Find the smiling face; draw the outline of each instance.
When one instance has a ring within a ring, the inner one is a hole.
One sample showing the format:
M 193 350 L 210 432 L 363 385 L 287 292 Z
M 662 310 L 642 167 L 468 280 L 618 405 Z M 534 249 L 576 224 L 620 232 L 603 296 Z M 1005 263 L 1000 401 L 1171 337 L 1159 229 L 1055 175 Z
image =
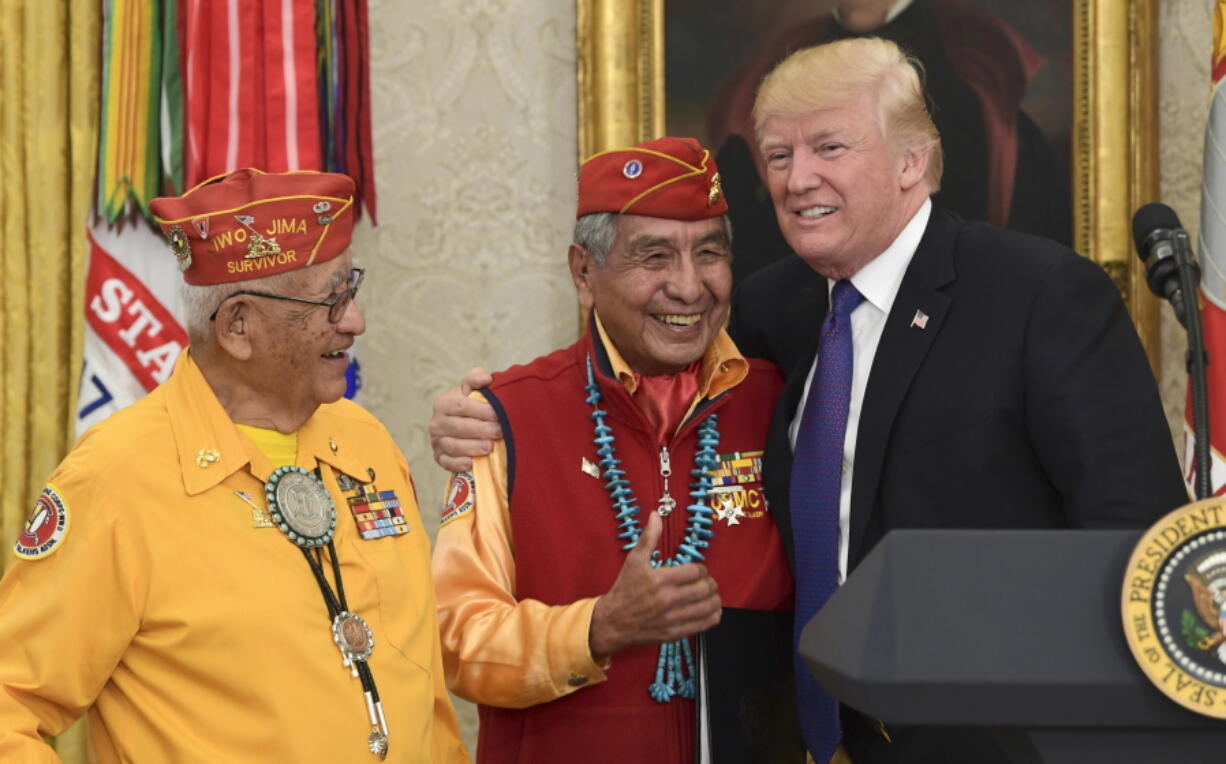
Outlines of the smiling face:
M 289 410 L 311 412 L 321 404 L 333 402 L 342 397 L 346 389 L 347 350 L 365 329 L 364 317 L 354 301 L 349 304 L 339 322 L 334 324 L 329 321 L 327 307 L 254 297 L 252 317 L 259 322 L 259 330 L 253 337 L 252 371 L 259 376 L 262 387 L 275 392 L 277 399 Z M 282 293 L 302 298 L 329 301 L 349 286 L 348 279 L 352 264 L 351 254 L 347 253 L 329 261 L 303 269 L 298 278 L 288 282 Z
M 603 265 L 599 265 L 585 248 L 573 244 L 570 251 L 570 269 L 584 307 L 596 310 L 606 331 L 625 361 L 637 372 L 648 376 L 680 372 L 701 357 L 725 321 L 731 288 L 730 247 L 723 218 L 684 221 L 632 215 L 617 216 L 617 234 Z
M 760 146 L 766 167 L 767 181 L 781 229 L 791 248 L 820 274 L 835 280 L 850 277 L 889 246 L 929 195 L 924 175 L 928 152 L 888 146 L 876 119 L 876 99 L 872 92 L 865 92 L 844 104 L 796 115 L 769 115 L 762 124 Z

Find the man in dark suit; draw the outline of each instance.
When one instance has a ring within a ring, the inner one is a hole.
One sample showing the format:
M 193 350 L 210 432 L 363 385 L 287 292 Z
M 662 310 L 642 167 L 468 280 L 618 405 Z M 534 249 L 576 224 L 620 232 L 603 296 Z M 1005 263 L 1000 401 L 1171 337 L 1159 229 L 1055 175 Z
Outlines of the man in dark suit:
M 1055 242 L 960 219 L 930 202 L 942 179 L 939 137 L 925 108 L 917 70 L 892 42 L 861 37 L 802 50 L 782 62 L 761 84 L 753 114 L 779 227 L 798 257 L 778 262 L 751 277 L 735 295 L 730 332 L 745 355 L 774 359 L 787 375 L 786 388 L 776 409 L 765 462 L 765 489 L 800 586 L 809 549 L 794 539 L 798 511 L 838 514 L 838 581 L 892 528 L 1001 528 L 1141 527 L 1187 500 L 1152 374 L 1117 291 L 1100 267 Z M 819 349 L 831 291 L 848 282 L 863 299 L 848 313 L 852 359 L 836 506 L 814 506 L 806 493 L 797 494 L 796 471 L 805 469 L 799 448 L 810 412 L 804 406 L 811 380 L 823 377 Z M 854 762 L 993 762 L 1006 760 L 988 736 L 959 731 L 886 730 L 843 708 L 842 738 Z M 797 619 L 810 616 L 798 602 Z
M 733 272 L 736 286 L 758 269 L 792 255 L 791 249 L 779 230 L 758 153 L 752 109 L 761 80 L 790 53 L 825 42 L 856 36 L 876 36 L 891 40 L 923 64 L 925 95 L 940 135 L 946 174 L 934 202 L 968 219 L 981 220 L 1069 244 L 1072 236 L 1070 174 L 1067 158 L 1060 159 L 1041 128 L 1022 107 L 1034 79 L 1050 65 L 1019 30 L 977 0 L 832 0 L 807 4 L 814 15 L 789 25 L 779 34 L 762 42 L 721 87 L 707 115 L 708 141 L 716 150 L 735 235 Z M 1023 3 L 1034 15 L 1052 14 L 1051 0 Z M 1045 75 L 1059 77 L 1059 68 Z
M 917 70 L 893 42 L 858 37 L 796 52 L 764 79 L 755 106 L 756 131 L 780 228 L 797 257 L 779 262 L 752 276 L 734 295 L 730 332 L 745 355 L 773 359 L 788 378 L 775 412 L 765 460 L 765 489 L 801 591 L 815 551 L 832 559 L 828 575 L 837 583 L 892 528 L 1002 528 L 1141 527 L 1187 500 L 1151 371 L 1116 289 L 1099 266 L 1054 242 L 959 218 L 932 205 L 941 180 L 940 138 L 926 110 Z M 832 737 L 807 738 L 816 761 L 825 761 L 840 736 L 854 764 L 1008 761 L 989 736 L 969 730 L 887 728 L 844 707 Z M 813 379 L 826 380 L 818 350 L 829 316 L 831 290 L 857 297 L 845 314 L 848 372 L 833 446 L 842 463 L 826 501 L 815 506 L 811 491 L 794 492 L 796 479 L 810 470 L 799 446 L 814 428 L 805 426 L 807 392 Z M 436 454 L 450 454 L 446 467 L 487 446 L 495 428 L 441 421 L 449 414 L 475 415 L 458 395 L 438 399 L 431 428 Z M 813 522 L 829 525 L 830 549 L 796 541 L 797 520 L 807 539 Z M 798 599 L 798 618 L 811 615 Z

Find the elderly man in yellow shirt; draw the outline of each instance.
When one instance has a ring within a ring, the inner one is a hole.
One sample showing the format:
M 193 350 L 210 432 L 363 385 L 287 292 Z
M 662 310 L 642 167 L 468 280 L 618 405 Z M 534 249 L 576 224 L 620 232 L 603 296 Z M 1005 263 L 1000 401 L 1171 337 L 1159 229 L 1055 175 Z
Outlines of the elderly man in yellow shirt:
M 86 712 L 93 761 L 291 762 L 467 762 L 445 687 L 429 567 L 429 543 L 419 517 L 408 466 L 386 429 L 361 407 L 343 399 L 347 349 L 365 325 L 354 299 L 363 274 L 352 266 L 353 182 L 343 174 L 240 171 L 204 183 L 180 197 L 155 200 L 152 208 L 184 273 L 190 345 L 167 383 L 86 433 L 49 479 L 16 543 L 17 559 L 0 584 L 0 761 L 55 761 L 54 751 L 43 743 Z

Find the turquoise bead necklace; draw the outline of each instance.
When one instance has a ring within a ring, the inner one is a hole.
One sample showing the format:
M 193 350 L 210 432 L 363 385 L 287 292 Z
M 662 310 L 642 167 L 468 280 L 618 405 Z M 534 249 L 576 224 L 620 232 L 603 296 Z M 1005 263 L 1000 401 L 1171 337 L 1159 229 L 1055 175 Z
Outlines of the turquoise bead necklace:
M 713 511 L 707 504 L 712 483 L 711 474 L 718 466 L 719 433 L 716 414 L 711 413 L 699 424 L 689 495 L 692 501 L 687 507 L 688 517 L 686 533 L 676 553 L 667 559 L 661 559 L 658 550 L 652 553 L 651 567 L 674 566 L 706 559 L 700 550 L 707 548 L 714 533 Z M 587 403 L 593 407 L 594 439 L 602 476 L 619 524 L 617 538 L 625 540 L 621 548 L 628 551 L 637 545 L 641 532 L 636 499 L 617 458 L 613 431 L 605 422 L 606 412 L 599 407 L 602 395 L 595 381 L 590 353 L 586 360 L 587 382 Z M 648 690 L 653 699 L 661 703 L 670 702 L 675 695 L 691 699 L 695 696 L 695 664 L 687 637 L 660 646 L 655 677 Z

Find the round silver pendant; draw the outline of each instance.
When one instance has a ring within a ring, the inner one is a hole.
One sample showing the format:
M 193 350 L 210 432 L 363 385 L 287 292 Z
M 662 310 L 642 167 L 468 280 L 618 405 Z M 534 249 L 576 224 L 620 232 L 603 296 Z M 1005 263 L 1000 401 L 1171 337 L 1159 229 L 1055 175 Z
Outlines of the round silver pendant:
M 372 730 L 368 738 L 368 746 L 371 753 L 380 756 L 381 759 L 385 759 L 388 753 L 389 745 L 387 736 L 378 730 Z
M 277 469 L 269 479 L 267 487 L 267 499 L 273 522 L 296 544 L 306 547 L 325 545 L 331 540 L 336 526 L 333 500 L 321 481 L 313 474 L 299 467 L 283 467 Z
M 332 632 L 334 641 L 341 652 L 346 666 L 351 666 L 355 661 L 366 660 L 372 654 L 374 646 L 373 632 L 366 621 L 360 616 L 343 610 L 333 619 Z

